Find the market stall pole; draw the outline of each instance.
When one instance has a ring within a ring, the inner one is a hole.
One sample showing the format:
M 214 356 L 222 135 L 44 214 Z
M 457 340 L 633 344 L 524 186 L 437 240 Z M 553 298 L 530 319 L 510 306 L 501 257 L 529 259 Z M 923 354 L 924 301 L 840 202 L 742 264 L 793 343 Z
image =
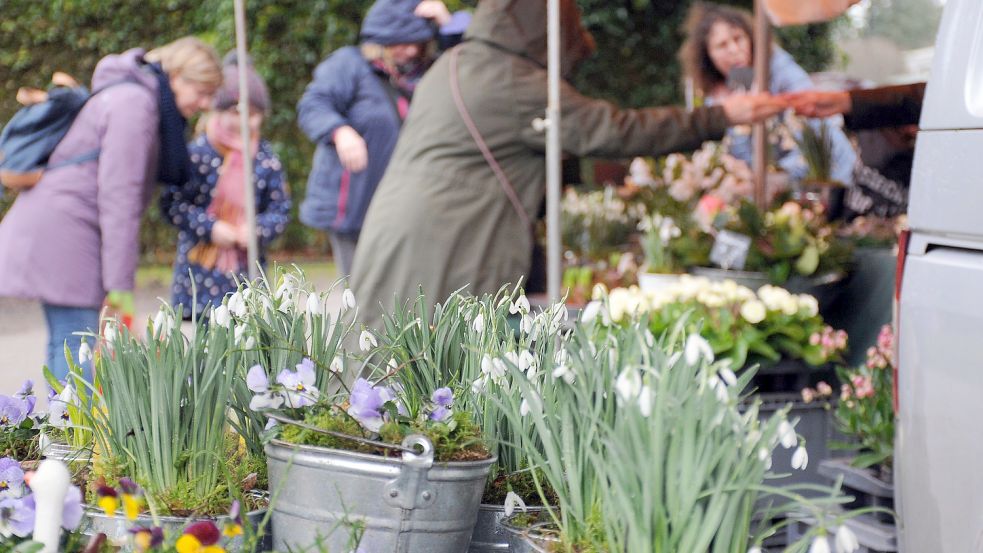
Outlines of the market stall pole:
M 769 91 L 769 68 L 770 48 L 766 47 L 770 42 L 770 27 L 765 6 L 766 0 L 755 0 L 754 35 L 753 44 L 758 45 L 754 50 L 754 76 L 753 93 L 763 93 Z M 763 210 L 767 209 L 767 189 L 768 140 L 765 122 L 754 124 L 752 132 L 753 148 L 752 166 L 754 175 L 754 200 L 757 206 Z
M 548 0 L 547 11 L 548 39 L 548 98 L 545 123 L 546 139 L 547 187 L 547 290 L 549 301 L 554 303 L 560 300 L 561 270 L 561 235 L 560 231 L 561 175 L 561 152 L 560 129 L 561 114 L 560 103 L 560 0 Z
M 250 106 L 249 101 L 249 91 L 247 79 L 248 59 L 246 41 L 246 22 L 244 0 L 235 0 L 234 4 L 236 39 L 238 66 L 240 129 L 243 144 L 251 144 L 249 121 Z M 256 206 L 254 188 L 252 184 L 253 174 L 253 158 L 251 154 L 243 156 L 244 166 L 245 208 L 248 231 L 247 257 L 248 261 L 248 274 L 251 281 L 258 277 L 258 248 L 256 228 Z

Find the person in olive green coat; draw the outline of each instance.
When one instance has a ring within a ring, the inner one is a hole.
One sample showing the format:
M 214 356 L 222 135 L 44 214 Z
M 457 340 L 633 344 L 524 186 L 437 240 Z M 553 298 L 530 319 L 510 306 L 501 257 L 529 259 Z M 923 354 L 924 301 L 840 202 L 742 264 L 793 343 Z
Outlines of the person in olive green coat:
M 463 288 L 474 295 L 497 291 L 503 284 L 519 282 L 529 270 L 533 236 L 469 132 L 451 94 L 452 62 L 456 63 L 461 98 L 482 137 L 515 191 L 527 217 L 538 213 L 545 194 L 545 134 L 533 128 L 533 120 L 543 117 L 547 103 L 547 33 L 545 0 L 481 0 L 462 44 L 440 58 L 420 82 L 391 161 L 366 215 L 353 266 L 352 286 L 360 304 L 360 320 L 370 328 L 381 329 L 382 313 L 417 297 L 421 288 L 430 306 L 443 301 L 450 293 Z M 743 124 L 775 114 L 783 107 L 769 96 L 736 96 L 716 107 L 688 112 L 676 107 L 626 110 L 604 101 L 586 98 L 564 81 L 561 92 L 563 149 L 571 155 L 619 158 L 696 149 L 706 140 L 721 139 L 728 124 Z M 567 78 L 576 64 L 593 52 L 593 39 L 583 27 L 574 0 L 561 0 L 562 72 Z

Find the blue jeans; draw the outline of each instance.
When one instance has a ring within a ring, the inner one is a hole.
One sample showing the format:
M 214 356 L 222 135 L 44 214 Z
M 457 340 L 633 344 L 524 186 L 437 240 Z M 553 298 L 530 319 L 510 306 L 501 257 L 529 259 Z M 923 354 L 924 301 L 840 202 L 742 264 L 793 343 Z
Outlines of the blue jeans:
M 99 309 L 58 306 L 49 304 L 42 304 L 49 332 L 46 364 L 51 373 L 59 380 L 65 380 L 69 371 L 68 363 L 65 356 L 65 348 L 66 342 L 77 364 L 78 360 L 78 351 L 84 337 L 72 335 L 76 332 L 98 332 L 99 322 Z M 87 381 L 92 382 L 91 361 L 82 365 L 83 371 Z M 94 348 L 95 344 L 89 339 L 89 346 Z

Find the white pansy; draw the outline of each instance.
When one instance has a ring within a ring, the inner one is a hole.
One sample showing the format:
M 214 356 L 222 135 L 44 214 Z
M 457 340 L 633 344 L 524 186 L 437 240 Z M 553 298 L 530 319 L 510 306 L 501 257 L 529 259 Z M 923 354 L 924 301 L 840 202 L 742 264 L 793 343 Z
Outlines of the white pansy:
M 505 516 L 510 518 L 517 508 L 523 512 L 527 512 L 527 508 L 523 500 L 515 492 L 509 491 L 505 499 L 504 506 Z
M 284 398 L 280 395 L 273 392 L 267 392 L 254 395 L 250 401 L 249 407 L 253 411 L 259 411 L 271 409 L 278 409 L 284 403 Z
M 581 321 L 586 324 L 592 323 L 600 313 L 602 308 L 602 302 L 595 300 L 588 303 L 584 308 L 581 314 Z
M 806 470 L 809 461 L 807 449 L 803 446 L 799 446 L 795 451 L 791 459 L 791 468 L 798 470 Z
M 797 445 L 797 436 L 793 427 L 787 420 L 783 420 L 779 423 L 778 430 L 778 437 L 781 444 L 785 449 L 791 449 Z
M 825 534 L 820 534 L 813 539 L 809 548 L 808 553 L 831 553 L 827 537 Z
M 744 302 L 740 309 L 741 316 L 748 322 L 752 324 L 757 324 L 764 320 L 766 316 L 766 307 L 760 300 L 750 300 L 745 302 Z
M 524 295 L 520 295 L 510 306 L 509 310 L 510 314 L 519 314 L 524 315 L 530 313 L 531 307 L 528 298 Z
M 231 324 L 231 318 L 228 307 L 224 305 L 220 305 L 214 309 L 212 316 L 212 320 L 221 327 L 229 328 Z
M 80 346 L 78 353 L 78 363 L 83 364 L 92 360 L 93 357 L 91 348 L 86 340 L 83 339 Z
M 714 354 L 712 348 L 707 340 L 697 334 L 691 334 L 687 339 L 685 344 L 684 351 L 685 359 L 689 365 L 696 365 L 701 359 L 705 359 L 709 362 L 713 362 Z
M 623 370 L 616 380 L 615 387 L 618 397 L 622 402 L 629 403 L 635 399 L 641 393 L 642 381 L 641 376 L 638 370 L 632 367 L 628 367 Z
M 472 323 L 472 327 L 475 332 L 481 334 L 484 330 L 485 326 L 483 313 L 479 313 L 474 319 Z
M 230 295 L 228 302 L 227 301 L 228 308 L 231 314 L 239 318 L 244 317 L 247 313 L 247 306 L 243 294 L 238 291 Z
M 322 307 L 322 303 L 318 293 L 312 292 L 308 297 L 306 305 L 307 314 L 313 317 L 315 316 L 319 316 L 323 314 Z
M 860 546 L 857 538 L 853 531 L 844 524 L 837 529 L 835 536 L 835 545 L 837 553 L 853 553 L 859 550 Z
M 378 346 L 378 342 L 373 334 L 367 330 L 363 330 L 360 335 L 359 340 L 359 344 L 361 351 L 365 352 L 369 352 L 373 348 Z
M 342 306 L 344 310 L 348 310 L 355 309 L 357 305 L 356 299 L 352 290 L 347 288 L 346 288 L 342 295 Z
M 336 355 L 332 360 L 329 366 L 329 371 L 338 374 L 342 373 L 344 369 L 344 361 L 341 356 Z

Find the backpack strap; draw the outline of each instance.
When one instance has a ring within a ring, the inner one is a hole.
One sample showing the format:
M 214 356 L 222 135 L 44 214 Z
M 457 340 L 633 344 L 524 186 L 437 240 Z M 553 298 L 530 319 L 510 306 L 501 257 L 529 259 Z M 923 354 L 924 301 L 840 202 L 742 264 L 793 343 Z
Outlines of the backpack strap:
M 473 139 L 498 180 L 502 188 L 520 219 L 524 227 L 532 234 L 533 228 L 530 218 L 524 207 L 519 199 L 515 189 L 487 145 L 467 109 L 461 94 L 458 75 L 458 61 L 460 46 L 454 48 L 449 52 L 450 60 L 450 86 L 455 105 Z

